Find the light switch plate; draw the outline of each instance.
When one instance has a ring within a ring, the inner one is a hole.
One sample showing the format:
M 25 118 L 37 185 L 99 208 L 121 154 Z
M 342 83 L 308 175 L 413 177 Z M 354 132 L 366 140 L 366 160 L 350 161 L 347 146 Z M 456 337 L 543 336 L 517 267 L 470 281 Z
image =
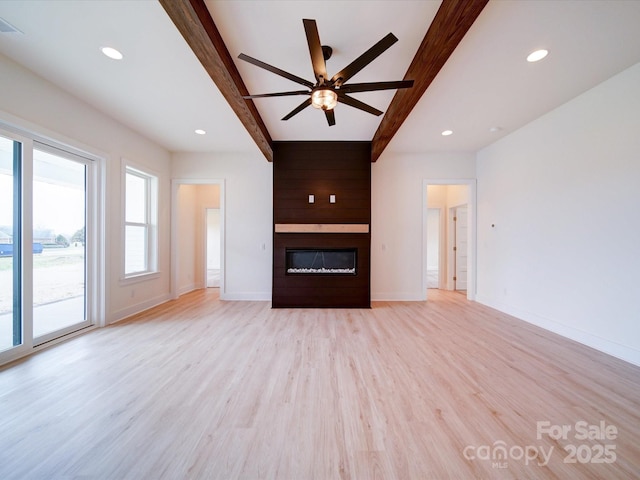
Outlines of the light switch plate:
M 333 194 L 331 194 L 329 199 L 330 203 L 336 203 L 336 196 Z
M 310 194 L 308 197 L 308 201 L 311 205 L 312 204 L 315 202 L 315 198 L 313 194 Z

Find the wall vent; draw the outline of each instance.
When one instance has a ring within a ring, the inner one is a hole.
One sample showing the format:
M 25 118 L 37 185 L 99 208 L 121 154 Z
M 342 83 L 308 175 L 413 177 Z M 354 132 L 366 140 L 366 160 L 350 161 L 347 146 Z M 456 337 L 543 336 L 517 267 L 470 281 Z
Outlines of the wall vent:
M 2 18 L 0 18 L 0 33 L 23 33 L 8 22 Z

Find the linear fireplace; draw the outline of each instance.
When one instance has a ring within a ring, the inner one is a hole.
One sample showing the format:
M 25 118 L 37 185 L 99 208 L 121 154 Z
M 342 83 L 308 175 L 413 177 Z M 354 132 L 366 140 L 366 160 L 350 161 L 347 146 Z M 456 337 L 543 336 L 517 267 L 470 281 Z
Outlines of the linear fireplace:
M 307 274 L 314 275 L 357 275 L 357 248 L 339 249 L 314 248 L 294 249 L 286 248 L 286 275 L 293 275 Z
M 272 308 L 370 308 L 371 204 L 371 142 L 273 142 L 273 263 Z

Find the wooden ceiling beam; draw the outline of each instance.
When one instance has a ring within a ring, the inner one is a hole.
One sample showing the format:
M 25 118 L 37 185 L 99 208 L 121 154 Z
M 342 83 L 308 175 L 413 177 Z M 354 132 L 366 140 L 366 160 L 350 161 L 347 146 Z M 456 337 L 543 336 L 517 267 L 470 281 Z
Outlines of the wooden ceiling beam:
M 245 100 L 242 95 L 250 95 L 203 0 L 159 0 L 162 6 L 167 13 L 216 85 L 268 161 L 273 161 L 272 140 L 268 131 L 252 100 Z
M 414 79 L 414 87 L 397 91 L 378 128 L 372 140 L 372 163 L 377 160 L 420 99 L 486 5 L 489 0 L 443 0 L 441 5 L 404 77 L 405 80 Z

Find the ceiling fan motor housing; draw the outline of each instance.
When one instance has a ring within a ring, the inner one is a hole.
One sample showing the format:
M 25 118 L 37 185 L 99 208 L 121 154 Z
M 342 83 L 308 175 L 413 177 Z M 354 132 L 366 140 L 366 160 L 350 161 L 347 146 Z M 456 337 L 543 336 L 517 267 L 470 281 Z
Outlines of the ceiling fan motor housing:
M 333 50 L 332 47 L 326 45 L 322 45 L 322 50 L 323 56 L 325 61 L 330 59 L 332 55 Z

